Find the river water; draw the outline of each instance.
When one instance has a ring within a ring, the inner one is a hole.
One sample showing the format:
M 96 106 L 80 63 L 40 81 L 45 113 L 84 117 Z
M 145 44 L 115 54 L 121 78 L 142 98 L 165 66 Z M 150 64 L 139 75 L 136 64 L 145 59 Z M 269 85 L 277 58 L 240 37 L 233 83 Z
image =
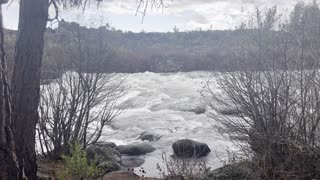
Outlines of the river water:
M 157 150 L 139 158 L 145 158 L 145 162 L 142 166 L 146 171 L 148 176 L 158 176 L 159 172 L 156 168 L 158 163 L 163 166 L 162 154 L 166 154 L 168 156 L 172 154 L 172 144 L 177 140 L 186 138 L 206 143 L 211 147 L 211 152 L 206 159 L 208 166 L 215 168 L 222 166 L 224 161 L 226 161 L 228 157 L 227 149 L 232 149 L 233 145 L 227 137 L 220 134 L 214 126 L 214 120 L 207 117 L 205 113 L 199 114 L 195 113 L 194 109 L 205 107 L 200 94 L 204 83 L 210 76 L 209 72 L 167 73 L 155 73 L 148 72 L 144 73 L 125 74 L 126 82 L 128 89 L 128 93 L 125 98 L 128 108 L 112 122 L 111 126 L 105 129 L 102 140 L 116 143 L 118 145 L 122 145 L 142 142 L 138 138 L 141 133 L 146 131 L 158 134 L 162 136 L 160 140 L 151 143 Z

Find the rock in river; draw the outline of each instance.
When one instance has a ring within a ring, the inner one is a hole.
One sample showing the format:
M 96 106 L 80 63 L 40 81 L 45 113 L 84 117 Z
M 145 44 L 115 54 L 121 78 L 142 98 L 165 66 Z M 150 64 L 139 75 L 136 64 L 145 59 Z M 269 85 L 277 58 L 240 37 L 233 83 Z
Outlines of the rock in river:
M 193 158 L 191 157 L 198 158 L 203 157 L 208 155 L 211 151 L 207 144 L 191 140 L 187 139 L 183 139 L 175 142 L 172 146 L 172 147 L 174 151 L 174 155 L 180 158 Z
M 149 131 L 143 131 L 145 132 L 141 133 L 139 137 L 137 138 L 143 141 L 158 141 L 161 137 L 161 135 L 156 134 L 148 132 Z
M 156 150 L 150 143 L 141 143 L 139 144 L 121 145 L 117 147 L 117 149 L 121 154 L 125 154 L 130 156 L 134 156 L 143 155 L 149 153 L 150 153 Z

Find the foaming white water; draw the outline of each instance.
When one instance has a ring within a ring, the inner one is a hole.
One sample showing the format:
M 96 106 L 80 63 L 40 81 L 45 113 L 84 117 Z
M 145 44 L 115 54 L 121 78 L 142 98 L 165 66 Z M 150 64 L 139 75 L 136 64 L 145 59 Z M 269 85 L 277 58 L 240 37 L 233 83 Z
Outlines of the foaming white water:
M 162 154 L 172 155 L 172 144 L 177 140 L 187 138 L 202 142 L 207 143 L 211 149 L 210 155 L 206 158 L 210 167 L 216 168 L 222 165 L 221 159 L 224 160 L 227 158 L 227 148 L 232 148 L 232 143 L 226 138 L 221 136 L 213 126 L 213 121 L 209 119 L 205 114 L 197 114 L 193 112 L 194 108 L 203 106 L 201 99 L 200 92 L 202 88 L 202 84 L 211 74 L 204 72 L 177 73 L 163 74 L 145 72 L 147 73 L 125 74 L 128 88 L 128 93 L 124 100 L 126 100 L 129 107 L 120 116 L 115 119 L 110 128 L 105 129 L 102 140 L 114 142 L 119 145 L 141 142 L 137 138 L 142 132 L 147 131 L 162 135 L 161 140 L 151 143 L 158 150 L 145 156 L 146 162 L 141 166 L 147 171 L 147 176 L 157 176 L 159 172 L 156 169 L 157 163 L 162 164 Z

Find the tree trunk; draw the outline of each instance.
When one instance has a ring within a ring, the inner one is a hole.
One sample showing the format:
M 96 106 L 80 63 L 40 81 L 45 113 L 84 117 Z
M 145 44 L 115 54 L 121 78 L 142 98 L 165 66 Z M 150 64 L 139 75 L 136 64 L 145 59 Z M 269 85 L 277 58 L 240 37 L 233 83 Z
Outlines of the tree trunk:
M 0 69 L 0 123 L 0 179 L 7 180 L 13 180 L 18 179 L 19 170 L 16 156 L 14 140 L 11 127 L 11 114 L 10 107 L 8 110 L 7 106 L 9 103 L 8 82 L 6 78 L 6 74 L 5 57 L 6 59 L 4 48 L 3 20 L 2 14 L 2 10 L 1 5 L 6 2 L 3 2 L 1 0 L 0 5 L 0 56 L 1 60 Z
M 20 11 L 18 33 L 15 52 L 15 63 L 13 75 L 12 90 L 12 102 L 13 120 L 15 131 L 15 140 L 20 172 L 20 179 L 26 177 L 31 180 L 36 179 L 37 166 L 36 164 L 35 141 L 35 134 L 38 115 L 37 110 L 39 102 L 40 78 L 41 65 L 44 45 L 44 35 L 48 18 L 48 8 L 49 4 L 48 0 L 20 0 Z

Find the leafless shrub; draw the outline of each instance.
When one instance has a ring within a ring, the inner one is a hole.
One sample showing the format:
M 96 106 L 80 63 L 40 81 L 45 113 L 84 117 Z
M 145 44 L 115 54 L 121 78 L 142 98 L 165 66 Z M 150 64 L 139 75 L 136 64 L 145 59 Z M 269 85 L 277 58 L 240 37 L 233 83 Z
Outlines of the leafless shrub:
M 102 134 L 103 128 L 107 125 L 123 110 L 118 101 L 124 94 L 125 92 L 123 84 L 123 79 L 112 74 L 87 74 L 72 72 L 66 72 L 63 77 L 48 85 L 41 86 L 41 100 L 39 108 L 39 122 L 38 131 L 42 152 L 50 157 L 57 158 L 68 151 L 69 143 L 78 140 L 85 147 L 98 141 Z
M 236 108 L 233 109 L 229 107 L 230 108 L 219 110 L 220 115 L 221 114 L 231 116 L 236 116 L 242 113 L 240 109 Z
M 318 69 L 319 65 L 319 42 L 314 39 L 319 32 L 319 25 L 314 24 L 311 14 L 315 11 L 320 12 L 317 4 L 310 4 L 302 13 L 297 23 L 292 18 L 290 24 L 287 20 L 281 21 L 276 12 L 276 8 L 272 8 L 264 14 L 258 10 L 251 27 L 252 33 L 252 40 L 241 43 L 235 53 L 236 57 L 240 63 L 245 66 L 259 68 L 248 68 L 244 71 L 238 72 L 230 72 L 217 75 L 215 80 L 222 94 L 217 93 L 209 80 L 203 93 L 208 98 L 207 103 L 211 110 L 210 116 L 217 121 L 219 128 L 225 129 L 231 136 L 248 137 L 247 143 L 235 140 L 242 150 L 252 154 L 256 179 L 291 179 L 296 178 L 300 179 L 319 178 L 320 168 L 319 164 L 320 150 L 319 146 L 320 124 L 320 73 Z M 236 116 L 231 116 L 220 111 L 218 109 L 242 111 Z M 247 66 L 253 63 L 260 66 Z
M 161 167 L 158 163 L 157 168 L 160 174 L 160 175 L 163 179 L 178 178 L 178 177 L 183 178 L 190 180 L 196 180 L 201 179 L 207 176 L 210 170 L 207 166 L 205 161 L 194 158 L 173 158 L 169 157 L 169 158 L 164 154 L 163 153 L 162 157 L 165 167 Z

